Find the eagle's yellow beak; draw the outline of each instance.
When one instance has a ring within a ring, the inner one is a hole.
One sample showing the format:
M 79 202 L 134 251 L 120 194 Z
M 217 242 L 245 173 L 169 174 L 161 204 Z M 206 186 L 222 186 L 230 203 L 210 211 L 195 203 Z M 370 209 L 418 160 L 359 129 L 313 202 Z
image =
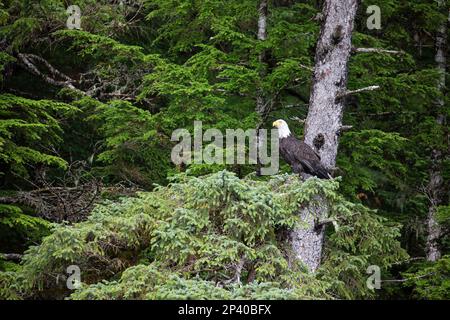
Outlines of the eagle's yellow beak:
M 278 119 L 277 121 L 273 122 L 272 126 L 274 127 L 278 127 L 279 123 Z

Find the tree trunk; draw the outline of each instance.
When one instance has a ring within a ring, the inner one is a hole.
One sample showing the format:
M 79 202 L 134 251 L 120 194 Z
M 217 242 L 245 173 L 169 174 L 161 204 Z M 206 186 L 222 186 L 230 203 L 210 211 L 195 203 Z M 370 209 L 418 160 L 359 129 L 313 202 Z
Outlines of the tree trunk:
M 317 45 L 315 61 L 316 61 L 310 100 L 310 105 L 305 130 L 305 142 L 314 148 L 320 154 L 323 164 L 327 167 L 332 169 L 335 165 L 338 147 L 338 134 L 342 124 L 344 100 L 337 97 L 346 92 L 348 68 L 348 63 L 352 48 L 351 41 L 354 20 L 358 4 L 358 0 L 327 0 L 324 4 L 323 12 L 324 22 Z
M 256 129 L 257 131 L 257 148 L 261 147 L 260 146 L 260 130 L 264 123 L 267 112 L 268 104 L 266 100 L 265 93 L 261 87 L 257 89 L 256 104 L 256 111 L 259 117 L 259 123 Z M 268 4 L 268 0 L 261 0 L 259 4 L 258 11 L 258 28 L 257 39 L 260 41 L 265 41 L 267 38 L 267 26 Z M 261 65 L 261 69 L 259 73 L 259 77 L 261 82 L 262 82 L 267 73 L 266 58 L 266 52 L 264 51 L 259 54 L 259 61 Z M 259 155 L 259 149 L 257 155 L 257 166 L 256 171 L 258 176 L 262 175 L 261 174 L 261 165 Z
M 259 15 L 258 20 L 258 30 L 257 39 L 260 41 L 265 41 L 267 38 L 267 26 L 268 4 L 268 0 L 261 0 L 259 5 L 258 12 Z M 267 103 L 266 102 L 265 96 L 262 88 L 258 88 L 257 93 L 257 103 L 256 110 L 260 117 L 264 116 Z M 262 51 L 259 57 L 259 61 L 263 67 L 261 69 L 259 75 L 261 82 L 265 76 L 267 72 L 266 61 L 266 51 Z
M 358 0 L 326 0 L 322 11 L 323 23 L 316 50 L 315 63 L 309 111 L 305 128 L 305 142 L 315 149 L 321 157 L 323 164 L 330 169 L 335 167 L 339 138 L 339 130 L 341 129 L 344 103 L 342 97 L 346 90 L 347 85 L 348 63 L 352 50 L 351 40 L 354 21 L 358 5 Z M 324 236 L 324 226 L 318 224 L 327 217 L 328 209 L 324 201 L 318 201 L 321 205 L 310 206 L 300 212 L 301 219 L 309 224 L 309 228 L 297 228 L 291 232 L 291 243 L 297 259 L 301 260 L 313 273 L 320 266 Z
M 430 180 L 427 188 L 427 192 L 430 200 L 430 204 L 427 219 L 426 257 L 428 261 L 436 261 L 442 256 L 438 245 L 438 241 L 442 232 L 440 227 L 436 220 L 436 212 L 437 208 L 443 201 L 443 197 L 445 192 L 444 187 L 444 183 L 442 175 L 442 166 L 443 154 L 442 150 L 436 149 L 432 151 L 431 159 L 432 165 L 430 176 Z M 438 85 L 439 90 L 444 91 L 446 86 L 446 62 L 447 40 L 447 20 L 445 20 L 440 27 L 436 36 L 436 51 L 435 60 L 441 76 L 440 77 Z M 441 126 L 445 124 L 445 103 L 443 97 L 436 100 L 436 106 L 438 110 L 436 118 L 437 125 Z

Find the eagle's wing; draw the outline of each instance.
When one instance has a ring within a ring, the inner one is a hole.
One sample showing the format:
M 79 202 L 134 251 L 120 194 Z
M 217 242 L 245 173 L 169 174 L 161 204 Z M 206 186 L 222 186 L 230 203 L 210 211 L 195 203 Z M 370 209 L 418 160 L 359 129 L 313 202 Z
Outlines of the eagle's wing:
M 329 179 L 331 176 L 322 164 L 320 157 L 309 145 L 302 141 L 298 140 L 294 138 L 292 144 L 293 151 L 293 155 L 298 162 L 303 166 L 305 172 L 316 176 L 325 179 Z
M 320 158 L 314 150 L 308 145 L 305 142 L 297 140 L 298 141 L 296 149 L 296 154 L 298 162 L 299 161 L 306 166 L 311 170 L 314 171 L 314 166 L 315 168 L 319 162 L 320 164 Z
M 315 171 L 314 166 L 309 160 L 303 159 L 299 159 L 300 164 L 301 163 L 303 167 L 308 169 L 310 173 Z

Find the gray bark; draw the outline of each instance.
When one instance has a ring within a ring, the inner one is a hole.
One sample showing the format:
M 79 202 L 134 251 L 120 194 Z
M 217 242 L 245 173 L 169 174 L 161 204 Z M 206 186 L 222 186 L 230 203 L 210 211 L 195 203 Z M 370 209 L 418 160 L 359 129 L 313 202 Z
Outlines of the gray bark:
M 267 22 L 268 4 L 268 0 L 261 0 L 260 3 L 259 8 L 258 29 L 258 40 L 266 40 L 267 36 Z
M 426 223 L 427 227 L 426 252 L 426 259 L 433 262 L 439 260 L 441 257 L 441 252 L 438 245 L 438 241 L 441 235 L 442 230 L 440 226 L 436 220 L 436 213 L 438 205 L 441 203 L 442 194 L 443 180 L 442 175 L 439 169 L 434 169 L 431 173 L 427 191 L 428 191 L 430 202 Z M 432 159 L 435 161 L 438 161 L 438 159 Z M 432 157 L 436 158 L 436 154 Z
M 322 249 L 324 241 L 324 226 L 318 226 L 320 217 L 318 216 L 325 216 L 328 210 L 325 204 L 321 206 L 315 205 L 310 205 L 300 211 L 300 218 L 303 225 L 292 230 L 290 234 L 291 246 L 296 259 L 303 263 L 307 267 L 310 272 L 315 272 L 320 266 L 322 254 Z
M 426 253 L 426 257 L 428 261 L 435 261 L 441 258 L 441 252 L 438 245 L 438 241 L 441 236 L 442 232 L 441 228 L 436 220 L 436 213 L 437 207 L 443 202 L 444 192 L 444 181 L 442 175 L 442 161 L 443 155 L 441 150 L 434 149 L 431 156 L 432 166 L 430 173 L 430 180 L 427 187 L 427 191 L 430 204 L 426 222 L 427 226 Z M 448 21 L 446 20 L 441 25 L 436 36 L 436 52 L 435 59 L 440 75 L 438 86 L 439 90 L 444 91 L 446 86 L 446 70 L 447 30 Z M 436 106 L 438 110 L 436 121 L 439 126 L 445 125 L 445 103 L 443 97 L 436 100 Z
M 322 158 L 322 163 L 329 168 L 333 168 L 335 164 L 339 142 L 338 133 L 342 123 L 344 100 L 337 98 L 346 91 L 348 75 L 348 63 L 352 48 L 351 40 L 354 20 L 358 4 L 358 0 L 326 0 L 323 9 L 324 22 L 317 46 L 315 59 L 316 63 L 313 78 L 313 84 L 310 101 L 310 106 L 305 129 L 305 142 L 314 148 Z
M 260 118 L 259 123 L 256 129 L 257 131 L 257 148 L 261 147 L 260 146 L 260 130 L 264 123 L 266 117 L 268 113 L 268 103 L 262 88 L 257 88 L 256 105 L 256 111 Z M 267 26 L 268 4 L 268 0 L 261 0 L 259 4 L 258 11 L 258 26 L 257 39 L 260 41 L 265 41 L 267 38 Z M 266 52 L 264 51 L 259 54 L 259 61 L 264 67 L 260 70 L 259 75 L 260 81 L 262 81 L 266 75 L 267 71 L 266 64 Z M 258 176 L 261 175 L 261 165 L 259 155 L 259 149 L 257 155 L 257 166 L 256 171 Z
M 259 15 L 258 20 L 258 30 L 257 39 L 260 41 L 265 41 L 267 38 L 267 26 L 268 4 L 268 0 L 261 0 L 259 5 L 258 12 Z M 259 115 L 263 118 L 266 112 L 267 104 L 264 94 L 263 90 L 259 87 L 257 94 L 257 101 L 256 110 Z M 263 50 L 259 57 L 259 60 L 262 65 L 266 64 L 266 54 Z M 265 66 L 264 66 L 259 75 L 262 81 L 265 76 L 267 71 Z
M 342 97 L 346 95 L 347 83 L 348 63 L 352 49 L 351 40 L 354 21 L 358 5 L 358 0 L 326 0 L 322 11 L 323 23 L 316 50 L 315 63 L 309 111 L 305 127 L 305 142 L 315 149 L 319 154 L 325 167 L 331 169 L 335 167 L 338 145 L 338 133 L 342 126 L 342 121 L 344 102 Z M 300 214 L 302 221 L 308 223 L 308 228 L 298 227 L 291 232 L 291 244 L 296 257 L 306 265 L 311 272 L 315 272 L 320 265 L 324 238 L 324 225 L 320 225 L 320 221 L 326 219 L 328 213 L 328 209 L 325 202 L 318 199 L 317 204 L 312 204 L 307 208 L 301 210 Z

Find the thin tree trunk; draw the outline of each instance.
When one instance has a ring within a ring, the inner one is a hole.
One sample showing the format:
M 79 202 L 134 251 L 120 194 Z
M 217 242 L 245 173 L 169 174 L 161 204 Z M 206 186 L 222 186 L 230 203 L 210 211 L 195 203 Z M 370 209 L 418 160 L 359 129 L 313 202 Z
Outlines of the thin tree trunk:
M 316 50 L 315 65 L 310 102 L 310 106 L 305 128 L 305 142 L 314 148 L 319 154 L 324 165 L 330 169 L 335 167 L 339 138 L 338 134 L 341 129 L 344 103 L 342 97 L 346 90 L 347 85 L 348 63 L 352 48 L 351 40 L 354 22 L 358 4 L 358 0 L 326 0 L 322 11 L 323 23 Z M 313 273 L 320 266 L 324 236 L 324 226 L 320 225 L 320 221 L 326 219 L 329 210 L 324 202 L 317 199 L 318 203 L 300 211 L 301 220 L 308 223 L 309 228 L 297 228 L 291 232 L 291 244 L 297 259 L 301 260 Z
M 445 192 L 444 187 L 444 183 L 442 175 L 442 162 L 443 154 L 441 150 L 436 149 L 432 151 L 431 159 L 432 165 L 430 176 L 430 180 L 427 189 L 428 195 L 430 200 L 430 204 L 427 219 L 426 257 L 428 261 L 435 261 L 441 258 L 441 253 L 438 245 L 438 241 L 441 235 L 442 231 L 436 220 L 436 212 L 437 208 L 443 201 L 443 196 Z M 447 36 L 447 27 L 448 23 L 446 19 L 440 27 L 436 36 L 436 51 L 435 60 L 441 76 L 440 77 L 438 85 L 439 90 L 444 91 L 446 86 L 446 66 Z M 437 125 L 442 126 L 445 122 L 445 103 L 443 97 L 436 100 L 436 106 L 438 110 L 436 119 Z
M 258 11 L 259 12 L 258 25 L 258 37 L 257 35 L 258 40 L 259 40 L 263 41 L 267 39 L 267 24 L 268 4 L 268 0 L 261 0 L 260 3 Z
M 256 106 L 256 111 L 260 118 L 259 123 L 256 129 L 257 131 L 257 148 L 261 147 L 260 146 L 260 130 L 264 123 L 267 112 L 268 104 L 263 90 L 261 87 L 257 89 Z M 267 38 L 267 26 L 268 4 L 268 0 L 261 0 L 259 4 L 258 11 L 258 28 L 257 39 L 260 41 L 265 41 Z M 262 82 L 267 73 L 266 58 L 266 52 L 264 51 L 259 54 L 259 61 L 262 67 L 259 73 L 259 77 L 261 82 Z M 257 175 L 261 175 L 261 165 L 259 156 L 259 152 L 257 152 Z
M 267 26 L 268 4 L 268 0 L 261 0 L 259 5 L 258 12 L 259 15 L 258 20 L 258 30 L 257 39 L 260 41 L 265 41 L 267 38 Z M 267 105 L 264 93 L 262 88 L 258 88 L 257 93 L 257 103 L 256 110 L 259 115 L 263 117 Z M 262 81 L 265 76 L 267 72 L 266 61 L 266 51 L 261 52 L 259 57 L 259 61 L 263 67 L 262 67 L 260 71 L 259 76 Z

